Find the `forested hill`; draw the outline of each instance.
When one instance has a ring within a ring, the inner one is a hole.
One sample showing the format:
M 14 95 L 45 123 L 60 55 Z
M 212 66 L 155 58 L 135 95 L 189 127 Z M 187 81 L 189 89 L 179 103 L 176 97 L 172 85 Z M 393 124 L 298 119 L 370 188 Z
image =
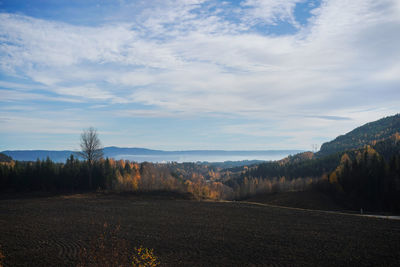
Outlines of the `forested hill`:
M 364 147 L 366 145 L 373 145 L 377 142 L 388 138 L 396 133 L 400 133 L 400 114 L 396 114 L 396 115 L 383 118 L 379 120 L 372 122 L 366 124 L 353 130 L 347 134 L 339 136 L 335 139 L 333 141 L 327 142 L 322 145 L 320 150 L 317 154 L 317 156 L 323 156 L 339 152 L 360 148 Z
M 0 153 L 0 162 L 9 162 L 13 159 L 12 158 L 2 153 Z

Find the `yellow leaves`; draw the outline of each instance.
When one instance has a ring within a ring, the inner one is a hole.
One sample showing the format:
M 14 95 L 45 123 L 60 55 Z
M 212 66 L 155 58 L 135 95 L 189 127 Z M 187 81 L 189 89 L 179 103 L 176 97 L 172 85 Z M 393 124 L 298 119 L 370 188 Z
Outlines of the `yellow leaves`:
M 344 153 L 341 158 L 340 163 L 336 169 L 329 175 L 329 182 L 332 184 L 338 184 L 339 186 L 338 178 L 342 173 L 345 167 L 345 164 L 351 164 L 351 160 L 349 156 L 345 153 Z
M 13 168 L 15 167 L 15 161 L 11 160 L 13 161 L 7 162 L 0 162 L 0 165 L 10 166 L 8 167 Z
M 156 256 L 154 255 L 153 250 L 154 249 L 143 248 L 141 245 L 139 248 L 135 247 L 134 249 L 134 253 L 132 257 L 132 266 L 137 267 L 150 267 L 157 266 L 160 264 L 159 263 Z
M 140 175 L 138 172 L 130 173 L 125 173 L 123 176 L 117 169 L 116 176 L 116 183 L 113 188 L 119 191 L 136 191 L 139 189 L 139 185 Z
M 337 168 L 336 168 L 334 172 L 336 176 L 336 181 L 337 179 L 337 175 L 340 175 L 343 171 L 345 167 L 345 165 L 346 163 L 350 165 L 351 165 L 351 160 L 349 156 L 348 157 L 347 153 L 344 153 L 341 158 L 340 163 Z M 332 172 L 331 176 L 333 174 Z
M 358 151 L 356 155 L 356 159 L 358 163 L 365 161 L 369 161 L 373 159 L 375 157 L 380 158 L 380 156 L 378 152 L 373 148 L 371 146 L 367 145 L 368 146 L 365 146 L 364 150 Z
M 121 167 L 121 168 L 125 168 L 125 161 L 121 159 L 117 162 L 117 165 Z
M 329 182 L 333 185 L 334 185 L 336 189 L 340 192 L 343 192 L 343 188 L 341 184 L 339 183 L 338 178 L 339 173 L 336 171 L 332 172 L 329 176 Z
M 213 199 L 215 200 L 222 199 L 225 186 L 220 182 L 216 182 L 201 180 L 192 181 L 187 179 L 184 183 L 186 187 L 186 191 L 190 193 L 197 199 Z
M 367 145 L 365 149 L 367 154 L 369 155 L 367 156 L 372 156 L 376 154 L 378 154 L 375 149 L 374 150 L 371 146 Z
M 131 167 L 137 171 L 139 171 L 139 167 L 140 168 L 138 163 L 133 163 L 133 167 Z
M 120 226 L 112 227 L 105 222 L 103 225 L 103 230 L 100 236 L 93 238 L 90 243 L 88 248 L 82 248 L 79 254 L 79 262 L 77 266 L 81 267 L 94 266 L 114 267 L 118 266 L 151 267 L 157 266 L 160 264 L 152 249 L 144 248 L 143 246 L 135 247 L 132 254 L 127 241 L 119 237 L 120 235 Z M 0 252 L 0 267 L 2 267 L 2 260 Z
M 329 177 L 329 182 L 332 184 L 338 183 L 337 173 L 335 170 L 334 173 L 333 171 Z
M 341 158 L 340 163 L 340 164 L 344 165 L 346 162 L 350 164 L 351 163 L 351 159 L 350 158 L 347 154 L 348 153 L 344 153 Z
M 400 133 L 398 132 L 396 132 L 396 133 L 391 136 L 391 137 L 395 144 L 400 141 Z
M 110 166 L 115 167 L 116 165 L 116 163 L 114 159 L 110 158 L 109 160 Z

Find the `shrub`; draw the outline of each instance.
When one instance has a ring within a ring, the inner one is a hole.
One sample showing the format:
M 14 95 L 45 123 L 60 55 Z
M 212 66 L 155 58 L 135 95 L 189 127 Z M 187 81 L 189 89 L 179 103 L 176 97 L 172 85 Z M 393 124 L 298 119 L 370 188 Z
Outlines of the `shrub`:
M 80 250 L 78 267 L 94 266 L 107 267 L 119 267 L 123 266 L 144 267 L 151 267 L 159 265 L 157 258 L 154 254 L 152 249 L 145 248 L 141 246 L 137 248 L 136 246 L 132 255 L 130 252 L 128 242 L 119 236 L 120 234 L 120 227 L 119 225 L 114 228 L 110 227 L 106 222 L 103 226 L 103 230 L 99 236 L 90 241 L 89 248 L 84 248 Z
M 143 248 L 141 245 L 139 248 L 135 247 L 134 249 L 134 253 L 132 256 L 132 266 L 143 267 L 152 267 L 160 265 L 159 264 L 157 258 L 153 253 L 153 249 Z

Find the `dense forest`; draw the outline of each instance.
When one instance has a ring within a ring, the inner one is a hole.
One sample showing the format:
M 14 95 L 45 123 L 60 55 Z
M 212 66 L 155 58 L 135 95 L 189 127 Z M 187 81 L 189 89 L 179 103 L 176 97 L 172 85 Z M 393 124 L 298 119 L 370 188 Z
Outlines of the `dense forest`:
M 326 155 L 320 153 L 304 152 L 280 160 L 261 163 L 245 162 L 250 165 L 240 166 L 235 163 L 223 164 L 189 163 L 178 163 L 174 162 L 163 164 L 145 162 L 141 163 L 100 157 L 96 160 L 80 160 L 72 154 L 65 163 L 55 163 L 49 159 L 33 161 L 14 161 L 8 156 L 0 154 L 0 192 L 27 192 L 36 191 L 60 193 L 93 191 L 98 190 L 106 192 L 136 192 L 171 191 L 190 194 L 195 199 L 245 199 L 254 195 L 288 191 L 318 190 L 336 199 L 346 199 L 348 207 L 382 211 L 400 211 L 400 134 L 396 132 L 389 137 L 377 140 L 367 139 L 369 144 L 356 149 L 346 146 L 348 149 Z M 398 122 L 399 114 L 358 128 L 346 136 L 369 136 L 372 131 L 386 134 L 393 130 L 383 130 L 381 126 L 389 123 L 391 127 Z M 380 139 L 385 135 L 373 135 Z M 344 138 L 337 138 L 333 142 L 340 140 Z M 362 130 L 368 131 L 363 135 Z
M 134 192 L 171 191 L 183 193 L 188 193 L 197 199 L 245 199 L 256 194 L 262 194 L 289 191 L 318 190 L 335 197 L 345 196 L 349 202 L 349 206 L 366 208 L 372 210 L 400 211 L 400 134 L 395 134 L 391 138 L 378 142 L 373 146 L 337 153 L 324 157 L 315 157 L 308 153 L 304 153 L 289 157 L 279 161 L 224 169 L 218 166 L 193 163 L 179 163 L 157 164 L 145 162 L 141 163 L 120 160 L 102 159 L 96 162 L 90 167 L 87 162 L 79 160 L 72 155 L 65 163 L 55 163 L 50 160 L 30 162 L 13 161 L 8 157 L 3 157 L 3 161 L 0 165 L 0 188 L 2 192 L 22 192 L 41 191 L 58 193 L 91 191 L 95 190 L 119 192 Z M 89 176 L 93 177 L 92 186 L 89 181 Z
M 95 162 L 91 167 L 87 162 L 79 160 L 72 155 L 65 163 L 55 163 L 48 159 L 44 161 L 38 160 L 35 162 L 24 162 L 18 161 L 2 162 L 0 165 L 0 191 L 5 192 L 28 192 L 35 191 L 61 193 L 74 192 L 81 192 L 97 190 L 105 191 L 124 192 L 174 191 L 183 193 L 187 192 L 192 194 L 196 198 L 227 199 L 232 198 L 232 194 L 231 190 L 220 182 L 208 180 L 204 177 L 203 172 L 206 167 L 203 165 L 196 165 L 196 169 L 191 169 L 185 164 L 172 163 L 170 164 L 138 163 L 120 160 L 116 161 L 112 159 L 102 159 Z M 92 177 L 92 182 L 89 181 L 89 177 Z
M 396 114 L 396 115 L 383 118 L 379 120 L 372 122 L 366 124 L 355 129 L 344 135 L 339 136 L 332 141 L 323 144 L 320 150 L 317 154 L 317 156 L 323 156 L 331 154 L 348 150 L 362 148 L 366 145 L 373 145 L 377 142 L 388 138 L 394 134 L 400 131 L 400 114 Z
M 313 157 L 309 160 L 309 155 L 302 158 L 300 154 L 281 161 L 262 163 L 249 169 L 240 176 L 239 182 L 258 180 L 270 180 L 283 179 L 291 181 L 312 181 L 312 186 L 308 187 L 313 189 L 322 191 L 335 197 L 344 197 L 348 201 L 350 206 L 375 210 L 383 210 L 400 211 L 400 135 L 396 133 L 391 137 L 356 150 L 343 151 L 323 157 Z

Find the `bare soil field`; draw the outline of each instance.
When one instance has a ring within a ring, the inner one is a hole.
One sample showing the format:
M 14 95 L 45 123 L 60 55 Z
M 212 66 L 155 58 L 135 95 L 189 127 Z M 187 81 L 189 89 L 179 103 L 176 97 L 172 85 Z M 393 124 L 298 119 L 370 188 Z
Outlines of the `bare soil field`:
M 160 197 L 148 196 L 82 194 L 78 195 L 32 198 L 4 199 L 0 200 L 0 246 L 5 257 L 4 266 L 75 266 L 78 262 L 79 251 L 86 246 L 102 231 L 104 223 L 111 226 L 120 225 L 119 238 L 125 239 L 132 248 L 140 245 L 153 249 L 162 266 L 359 266 L 397 266 L 400 262 L 400 221 L 355 216 L 340 214 L 330 214 L 313 211 L 294 210 L 235 202 L 203 202 L 165 195 Z

